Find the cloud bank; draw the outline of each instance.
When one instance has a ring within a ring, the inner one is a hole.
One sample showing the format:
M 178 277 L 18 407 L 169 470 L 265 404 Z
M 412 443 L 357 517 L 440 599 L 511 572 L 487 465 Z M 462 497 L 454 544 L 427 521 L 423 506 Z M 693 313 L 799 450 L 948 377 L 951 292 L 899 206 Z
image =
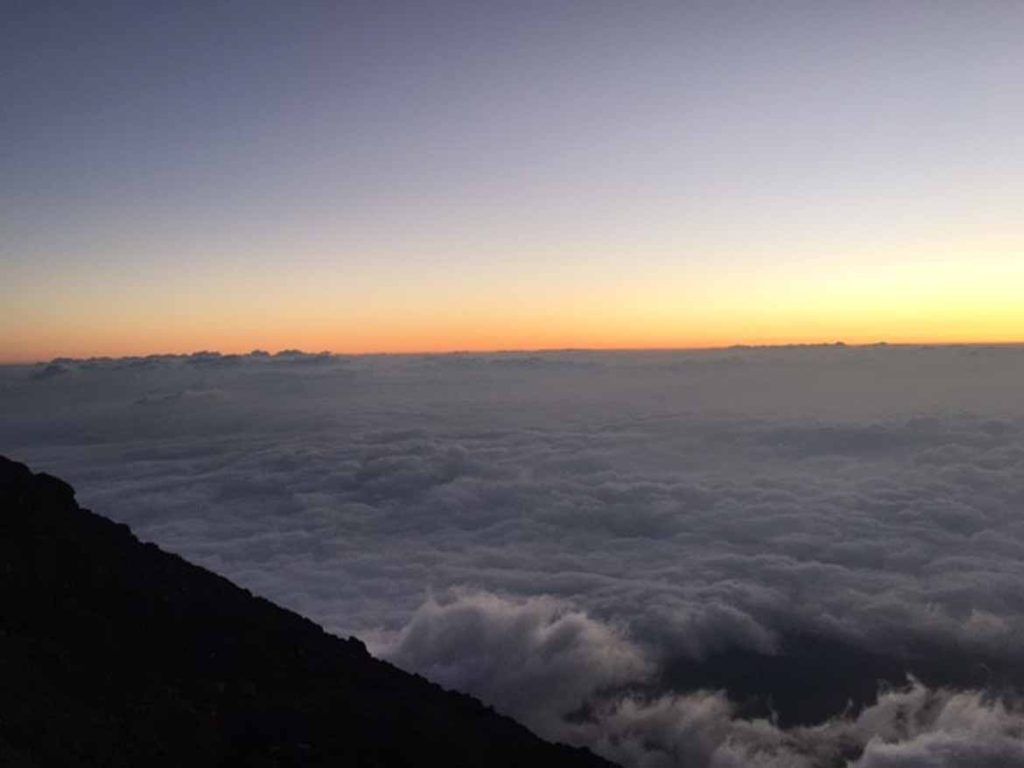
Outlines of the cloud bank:
M 1024 687 L 1024 400 L 1024 348 L 833 347 L 692 352 L 343 357 L 297 353 L 55 361 L 45 366 L 0 367 L 0 450 L 73 482 L 84 505 L 130 524 L 140 534 L 340 631 L 365 637 L 379 654 L 450 686 L 470 691 L 548 735 L 587 744 L 630 766 L 841 765 L 871 766 L 1023 765 L 1017 693 Z
M 909 676 L 900 687 L 883 686 L 871 703 L 856 710 L 849 708 L 816 724 L 780 727 L 777 717 L 750 717 L 721 690 L 697 690 L 686 693 L 657 692 L 648 659 L 623 633 L 543 597 L 514 602 L 491 595 L 455 592 L 447 603 L 430 599 L 383 652 L 398 664 L 417 670 L 447 686 L 473 692 L 547 737 L 589 746 L 623 765 L 656 768 L 703 765 L 712 768 L 813 768 L 821 766 L 879 767 L 1024 766 L 1024 710 L 1017 695 L 1000 697 L 990 692 L 929 687 Z

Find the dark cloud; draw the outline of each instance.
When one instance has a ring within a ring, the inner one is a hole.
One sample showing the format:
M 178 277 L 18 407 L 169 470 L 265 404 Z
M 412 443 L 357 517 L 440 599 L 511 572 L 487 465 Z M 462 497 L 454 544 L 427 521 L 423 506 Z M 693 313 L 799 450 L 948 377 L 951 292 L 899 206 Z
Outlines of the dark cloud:
M 355 633 L 405 666 L 480 695 L 548 734 L 593 744 L 632 765 L 950 765 L 956 754 L 1014 765 L 1019 716 L 987 695 L 1016 696 L 1024 667 L 1024 400 L 1024 350 L 1017 348 L 827 348 L 698 352 L 342 357 L 300 354 L 167 356 L 54 363 L 70 372 L 40 383 L 27 368 L 0 368 L 2 451 L 71 480 L 84 504 L 132 525 L 137 532 L 344 633 Z M 950 714 L 899 735 L 887 730 L 898 703 Z M 873 705 L 878 680 L 897 689 Z M 922 682 L 904 690 L 907 672 Z
M 49 364 L 38 366 L 32 371 L 31 376 L 32 380 L 40 381 L 67 374 L 70 370 L 68 366 L 58 362 L 53 362 Z

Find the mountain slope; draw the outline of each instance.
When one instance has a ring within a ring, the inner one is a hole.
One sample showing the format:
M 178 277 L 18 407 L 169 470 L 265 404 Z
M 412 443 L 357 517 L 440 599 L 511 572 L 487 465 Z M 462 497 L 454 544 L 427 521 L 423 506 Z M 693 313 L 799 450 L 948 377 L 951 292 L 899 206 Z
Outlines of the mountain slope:
M 127 528 L 78 507 L 68 484 L 0 456 L 0 765 L 216 766 L 550 766 L 586 768 L 611 765 L 586 751 L 548 743 L 468 696 L 450 692 L 371 657 L 359 640 L 335 638 L 310 622 L 150 544 L 141 544 Z

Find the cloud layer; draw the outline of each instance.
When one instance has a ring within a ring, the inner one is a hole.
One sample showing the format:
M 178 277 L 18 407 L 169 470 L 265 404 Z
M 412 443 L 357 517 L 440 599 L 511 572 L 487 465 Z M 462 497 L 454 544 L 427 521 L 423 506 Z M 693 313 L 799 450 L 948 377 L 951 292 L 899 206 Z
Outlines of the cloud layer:
M 884 766 L 1021 764 L 1019 714 L 1010 703 L 1024 683 L 1024 400 L 1024 348 L 928 348 L 743 349 L 696 353 L 573 353 L 355 358 L 300 354 L 55 361 L 47 366 L 0 368 L 0 450 L 72 481 L 83 504 L 132 525 L 137 532 L 341 632 L 358 634 L 401 665 L 476 694 L 549 735 L 589 744 L 631 765 L 833 765 Z M 898 687 L 874 704 L 875 677 Z M 903 690 L 906 671 L 923 681 Z

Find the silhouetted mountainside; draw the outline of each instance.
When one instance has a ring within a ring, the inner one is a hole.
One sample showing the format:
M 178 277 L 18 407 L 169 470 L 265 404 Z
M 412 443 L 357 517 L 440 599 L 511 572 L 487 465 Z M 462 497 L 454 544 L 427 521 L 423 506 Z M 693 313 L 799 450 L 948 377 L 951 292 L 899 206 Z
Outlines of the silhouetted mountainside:
M 611 765 L 587 751 L 546 743 L 512 720 L 499 715 L 469 696 L 454 693 L 371 657 L 359 640 L 332 637 L 318 626 L 152 545 L 140 543 L 127 528 L 78 507 L 68 484 L 0 457 L 0 765 L 8 766 L 321 766 L 556 766 L 566 768 Z

